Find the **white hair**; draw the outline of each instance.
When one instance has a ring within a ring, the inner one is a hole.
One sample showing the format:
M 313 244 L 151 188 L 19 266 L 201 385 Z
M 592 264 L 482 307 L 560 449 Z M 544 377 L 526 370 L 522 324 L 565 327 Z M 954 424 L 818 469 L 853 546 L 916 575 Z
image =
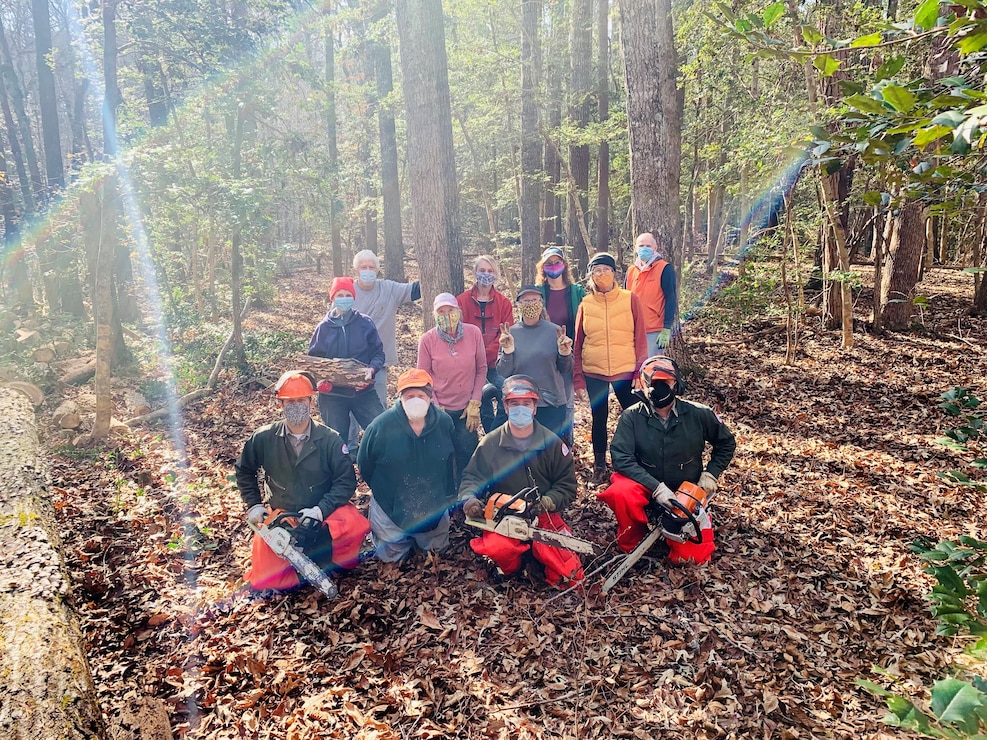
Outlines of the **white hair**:
M 380 260 L 374 252 L 368 249 L 365 249 L 355 254 L 353 260 L 353 269 L 358 270 L 358 264 L 362 261 L 369 259 L 373 260 L 375 264 L 375 268 L 378 272 L 380 269 Z

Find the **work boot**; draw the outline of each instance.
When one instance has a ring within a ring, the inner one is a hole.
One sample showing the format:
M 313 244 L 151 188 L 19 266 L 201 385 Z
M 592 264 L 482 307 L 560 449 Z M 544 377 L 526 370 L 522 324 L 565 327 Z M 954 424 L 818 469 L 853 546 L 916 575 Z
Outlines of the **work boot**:
M 605 453 L 596 453 L 593 474 L 593 482 L 599 485 L 606 483 L 608 479 L 608 470 Z

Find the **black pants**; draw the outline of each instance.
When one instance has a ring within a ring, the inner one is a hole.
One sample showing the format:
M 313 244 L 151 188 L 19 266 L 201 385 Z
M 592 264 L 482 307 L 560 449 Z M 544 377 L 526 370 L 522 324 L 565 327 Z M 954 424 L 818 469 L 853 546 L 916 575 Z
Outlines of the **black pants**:
M 463 472 L 478 445 L 478 435 L 476 431 L 471 432 L 466 427 L 466 418 L 461 418 L 464 410 L 445 410 L 454 423 L 453 436 L 453 441 L 456 465 L 455 476 L 455 484 L 457 489 L 462 480 Z
M 571 427 L 568 423 L 568 410 L 564 404 L 559 406 L 553 406 L 549 405 L 537 407 L 535 418 L 540 424 L 548 429 L 558 436 L 570 446 L 572 446 L 571 431 Z
M 617 380 L 610 382 L 586 375 L 585 382 L 591 406 L 592 418 L 591 437 L 594 454 L 598 462 L 604 457 L 608 446 L 607 430 L 609 389 L 611 385 L 622 408 L 626 409 L 637 400 L 632 394 L 632 380 Z

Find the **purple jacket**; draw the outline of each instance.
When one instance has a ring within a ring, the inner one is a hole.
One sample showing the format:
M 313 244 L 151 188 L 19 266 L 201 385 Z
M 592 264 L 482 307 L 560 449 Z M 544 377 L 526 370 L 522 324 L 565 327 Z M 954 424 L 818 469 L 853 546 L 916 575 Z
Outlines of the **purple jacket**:
M 343 317 L 332 316 L 329 312 L 317 326 L 310 341 L 309 354 L 316 357 L 333 358 L 352 358 L 370 366 L 376 375 L 383 367 L 386 360 L 383 345 L 373 321 L 365 315 L 353 310 Z

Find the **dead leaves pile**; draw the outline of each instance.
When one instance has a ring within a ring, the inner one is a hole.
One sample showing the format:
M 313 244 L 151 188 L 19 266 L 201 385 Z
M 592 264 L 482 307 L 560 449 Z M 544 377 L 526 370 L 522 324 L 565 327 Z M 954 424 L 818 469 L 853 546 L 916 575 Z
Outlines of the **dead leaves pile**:
M 959 301 L 969 298 L 961 276 L 932 272 L 924 289 L 933 296 L 925 333 L 882 337 L 859 335 L 853 352 L 839 353 L 836 334 L 808 331 L 796 367 L 784 367 L 783 335 L 701 351 L 702 327 L 687 328 L 707 377 L 692 382 L 689 397 L 713 405 L 737 434 L 740 447 L 713 507 L 718 551 L 707 567 L 638 567 L 606 598 L 596 582 L 546 604 L 554 592 L 528 578 L 498 582 L 468 548 L 469 533 L 457 521 L 449 552 L 394 568 L 371 561 L 340 580 L 341 597 L 331 603 L 310 589 L 257 602 L 237 586 L 250 552 L 242 507 L 228 476 L 246 434 L 274 414 L 263 393 L 231 391 L 187 412 L 181 436 L 185 457 L 161 429 L 135 437 L 114 452 L 83 461 L 56 456 L 56 503 L 62 517 L 73 588 L 103 709 L 111 721 L 136 699 L 151 696 L 166 702 L 175 734 L 191 738 L 490 738 L 653 737 L 734 738 L 883 737 L 883 709 L 853 682 L 879 664 L 915 695 L 949 663 L 951 645 L 937 636 L 922 597 L 930 585 L 906 547 L 913 537 L 984 533 L 984 503 L 936 475 L 963 460 L 933 442 L 946 423 L 936 405 L 939 393 L 960 384 L 984 393 L 985 322 L 960 316 Z M 576 533 L 612 548 L 613 520 L 587 485 L 588 444 L 579 440 L 581 497 L 567 517 Z M 292 302 L 308 301 L 313 325 L 321 314 L 319 291 L 305 293 L 313 275 L 295 277 Z M 247 326 L 285 329 L 276 309 L 251 316 Z M 401 332 L 401 358 L 410 357 L 415 332 Z M 404 308 L 398 323 L 415 327 L 415 308 Z M 364 508 L 368 497 L 362 484 L 356 502 Z

